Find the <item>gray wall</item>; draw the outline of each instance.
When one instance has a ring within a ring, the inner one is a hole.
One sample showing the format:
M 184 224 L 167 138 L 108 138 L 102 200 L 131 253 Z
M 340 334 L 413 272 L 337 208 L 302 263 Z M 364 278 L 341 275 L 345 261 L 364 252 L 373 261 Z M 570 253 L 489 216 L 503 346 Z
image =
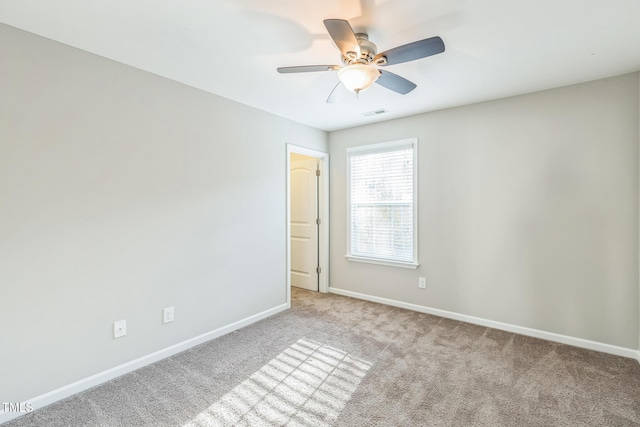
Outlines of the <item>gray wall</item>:
M 0 402 L 19 402 L 286 302 L 286 229 L 285 216 L 286 142 L 327 151 L 327 134 L 174 82 L 0 24 L 0 247 L 0 324 L 2 328 L 0 359 Z M 125 338 L 112 339 L 112 321 L 127 318 L 129 333 Z M 162 326 L 161 309 L 174 305 L 176 322 Z
M 330 133 L 331 177 L 331 287 L 381 297 L 633 349 L 638 349 L 639 329 L 638 236 L 639 76 L 634 74 L 495 101 L 441 111 Z M 345 149 L 352 146 L 407 138 L 419 137 L 419 266 L 418 271 L 346 261 L 346 214 Z M 417 289 L 417 277 L 427 276 L 427 290 Z

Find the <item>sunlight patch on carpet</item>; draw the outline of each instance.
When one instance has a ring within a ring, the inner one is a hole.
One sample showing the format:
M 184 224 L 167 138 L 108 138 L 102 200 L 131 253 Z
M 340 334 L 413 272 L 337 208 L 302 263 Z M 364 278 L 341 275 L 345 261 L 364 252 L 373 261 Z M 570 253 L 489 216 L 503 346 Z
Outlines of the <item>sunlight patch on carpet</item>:
M 334 422 L 371 366 L 371 363 L 354 357 L 341 350 L 304 338 L 302 338 L 281 353 L 185 425 L 185 427 L 222 426 L 288 425 L 293 426 L 329 426 Z

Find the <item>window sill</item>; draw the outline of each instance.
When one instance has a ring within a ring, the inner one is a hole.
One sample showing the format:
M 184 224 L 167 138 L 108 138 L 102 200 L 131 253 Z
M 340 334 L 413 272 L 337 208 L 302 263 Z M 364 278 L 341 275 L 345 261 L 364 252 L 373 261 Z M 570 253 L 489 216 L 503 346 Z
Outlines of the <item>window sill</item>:
M 381 265 L 387 266 L 404 268 L 411 269 L 417 269 L 420 263 L 410 263 L 394 261 L 384 260 L 369 258 L 355 256 L 349 255 L 344 256 L 350 261 Z

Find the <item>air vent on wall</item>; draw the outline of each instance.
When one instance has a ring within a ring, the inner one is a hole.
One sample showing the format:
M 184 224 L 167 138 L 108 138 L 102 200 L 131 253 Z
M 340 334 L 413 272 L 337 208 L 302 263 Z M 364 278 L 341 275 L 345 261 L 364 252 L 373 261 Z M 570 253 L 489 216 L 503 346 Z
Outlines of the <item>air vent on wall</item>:
M 362 113 L 363 116 L 367 117 L 379 115 L 383 114 L 388 113 L 388 111 L 384 109 L 378 109 L 380 110 L 376 110 Z

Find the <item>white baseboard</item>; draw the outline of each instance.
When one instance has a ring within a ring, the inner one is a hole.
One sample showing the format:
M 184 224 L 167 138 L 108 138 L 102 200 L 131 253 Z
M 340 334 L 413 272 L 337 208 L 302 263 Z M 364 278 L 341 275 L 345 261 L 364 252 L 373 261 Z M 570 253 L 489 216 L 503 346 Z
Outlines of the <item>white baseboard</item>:
M 570 345 L 638 360 L 640 363 L 640 351 L 636 350 L 564 335 L 529 328 L 485 319 L 410 303 L 364 294 L 345 290 L 333 287 L 329 287 L 329 292 L 341 295 L 388 305 L 437 316 L 479 325 L 533 337 Z
M 160 350 L 96 374 L 22 402 L 23 406 L 30 403 L 32 410 L 36 410 L 73 395 L 153 363 L 208 341 L 239 329 L 288 309 L 290 305 L 286 303 L 235 322 Z M 0 425 L 26 414 L 17 412 L 3 412 L 4 408 L 0 407 Z

